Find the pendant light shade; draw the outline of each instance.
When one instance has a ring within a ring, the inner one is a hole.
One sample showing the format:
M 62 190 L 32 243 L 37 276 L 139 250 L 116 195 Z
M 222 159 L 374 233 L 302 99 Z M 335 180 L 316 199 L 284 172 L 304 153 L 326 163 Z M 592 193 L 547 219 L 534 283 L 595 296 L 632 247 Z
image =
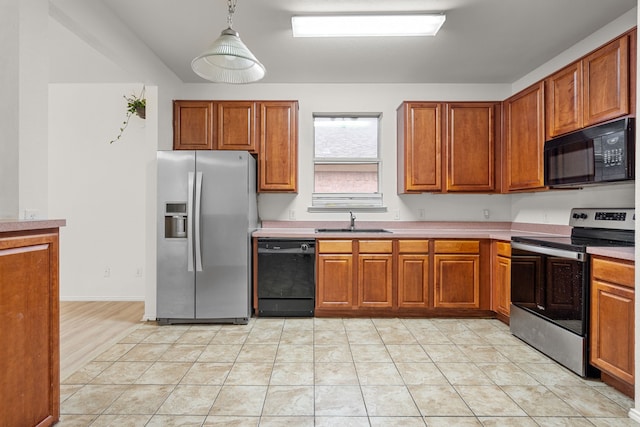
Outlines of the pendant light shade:
M 222 32 L 219 38 L 214 41 L 203 53 L 195 58 L 191 64 L 193 71 L 202 78 L 215 82 L 221 83 L 242 84 L 256 82 L 263 78 L 265 74 L 265 68 L 250 51 L 241 40 L 238 33 L 232 29 L 232 16 L 235 10 L 235 1 L 233 5 L 229 0 L 229 14 L 228 19 L 229 27 Z

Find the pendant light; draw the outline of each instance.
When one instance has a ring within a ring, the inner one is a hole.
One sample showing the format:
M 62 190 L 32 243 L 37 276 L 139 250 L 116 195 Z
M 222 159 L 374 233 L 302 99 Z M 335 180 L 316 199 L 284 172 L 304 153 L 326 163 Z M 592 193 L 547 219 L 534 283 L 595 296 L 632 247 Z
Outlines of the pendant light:
M 265 68 L 244 44 L 236 31 L 232 29 L 232 17 L 235 11 L 237 0 L 228 0 L 228 26 L 214 42 L 200 55 L 195 58 L 191 64 L 193 71 L 202 78 L 218 83 L 244 84 L 258 81 L 265 76 Z

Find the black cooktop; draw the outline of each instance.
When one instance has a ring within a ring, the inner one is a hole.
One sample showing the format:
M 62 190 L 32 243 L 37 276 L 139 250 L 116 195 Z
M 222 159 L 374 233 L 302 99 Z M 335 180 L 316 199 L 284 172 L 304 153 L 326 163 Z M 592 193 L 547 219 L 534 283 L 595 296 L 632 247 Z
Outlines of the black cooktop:
M 513 236 L 511 240 L 514 242 L 526 243 L 540 246 L 556 248 L 570 250 L 578 252 L 586 252 L 587 247 L 634 247 L 634 241 L 624 240 L 617 240 L 605 238 L 589 238 L 569 236 Z

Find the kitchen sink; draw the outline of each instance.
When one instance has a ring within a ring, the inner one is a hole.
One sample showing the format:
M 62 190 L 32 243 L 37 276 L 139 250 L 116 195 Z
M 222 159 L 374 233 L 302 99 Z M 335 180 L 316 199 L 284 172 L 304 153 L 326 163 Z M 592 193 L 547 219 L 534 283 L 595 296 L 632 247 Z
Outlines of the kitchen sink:
M 356 228 L 353 229 L 349 228 L 321 228 L 314 230 L 318 233 L 339 233 L 343 232 L 350 233 L 391 233 L 391 231 L 384 229 L 378 229 Z

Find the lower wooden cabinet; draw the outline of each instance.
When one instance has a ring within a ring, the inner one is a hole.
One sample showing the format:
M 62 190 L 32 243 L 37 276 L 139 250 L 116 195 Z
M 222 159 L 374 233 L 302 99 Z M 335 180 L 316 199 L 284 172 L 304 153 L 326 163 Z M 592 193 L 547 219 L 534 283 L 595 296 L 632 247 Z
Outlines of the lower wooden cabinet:
M 358 297 L 358 307 L 385 308 L 391 308 L 393 305 L 392 286 L 393 288 L 393 251 L 392 247 L 393 243 L 391 240 L 360 240 L 358 243 L 358 279 L 357 283 Z
M 425 308 L 429 307 L 429 261 L 428 240 L 401 240 L 398 242 L 397 283 L 398 308 Z
M 317 270 L 316 293 L 316 308 L 351 308 L 353 305 L 353 245 L 351 240 L 319 240 L 317 243 Z
M 635 314 L 634 306 L 635 296 L 634 263 L 593 256 L 591 270 L 590 363 L 602 371 L 602 379 L 628 395 L 633 395 L 635 360 L 634 350 L 635 336 Z
M 480 308 L 480 246 L 479 241 L 439 240 L 434 242 L 434 307 L 449 308 Z
M 506 242 L 497 241 L 493 243 L 493 251 L 494 255 L 493 262 L 492 305 L 492 310 L 496 312 L 500 320 L 507 321 L 510 315 L 511 291 L 511 261 L 510 256 L 511 252 L 510 243 Z
M 0 333 L 0 360 L 3 365 L 0 380 L 0 426 L 50 426 L 58 421 L 60 408 L 59 363 L 59 302 L 58 279 L 58 232 L 56 228 L 35 233 L 4 235 L 0 232 L 0 319 L 2 326 Z
M 490 271 L 490 241 L 473 240 L 371 239 L 321 239 L 317 240 L 316 316 L 487 316 L 491 316 Z

